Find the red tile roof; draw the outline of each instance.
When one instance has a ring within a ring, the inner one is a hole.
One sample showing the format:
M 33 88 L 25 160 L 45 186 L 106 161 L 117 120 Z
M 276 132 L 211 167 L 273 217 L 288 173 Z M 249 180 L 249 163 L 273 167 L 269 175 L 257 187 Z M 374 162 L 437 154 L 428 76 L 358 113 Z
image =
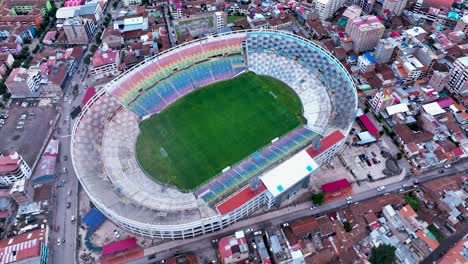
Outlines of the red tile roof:
M 102 256 L 104 256 L 131 249 L 137 246 L 135 237 L 130 237 L 130 238 L 111 243 L 103 246 L 102 251 Z
M 14 152 L 7 156 L 0 157 L 0 172 L 8 172 L 15 171 L 18 167 L 19 159 L 19 155 L 15 152 Z
M 321 144 L 318 150 L 316 151 L 311 147 L 309 147 L 306 151 L 312 159 L 313 158 L 314 158 L 337 143 L 346 137 L 338 130 L 336 130 L 336 131 L 325 137 L 321 140 Z
M 96 92 L 94 87 L 88 87 L 84 96 L 81 103 L 81 107 L 82 107 L 95 95 L 95 91 Z
M 46 229 L 40 229 L 29 232 L 16 236 L 5 239 L 0 241 L 0 263 L 7 263 L 19 261 L 38 256 L 40 255 L 40 250 L 41 242 L 44 242 L 46 238 Z
M 108 64 L 115 63 L 116 58 L 119 53 L 119 50 L 115 50 L 109 49 L 106 51 L 97 50 L 94 54 L 92 59 L 92 63 L 93 67 L 97 67 Z
M 347 179 L 341 179 L 336 181 L 324 184 L 321 188 L 322 188 L 323 192 L 334 192 L 341 189 L 346 188 L 351 186 Z
M 266 190 L 266 186 L 261 182 L 260 181 L 260 185 L 257 191 L 252 191 L 249 186 L 246 187 L 242 190 L 229 198 L 217 206 L 218 211 L 223 215 L 228 213 L 237 208 L 241 206 L 253 198 L 257 195 L 265 190 Z

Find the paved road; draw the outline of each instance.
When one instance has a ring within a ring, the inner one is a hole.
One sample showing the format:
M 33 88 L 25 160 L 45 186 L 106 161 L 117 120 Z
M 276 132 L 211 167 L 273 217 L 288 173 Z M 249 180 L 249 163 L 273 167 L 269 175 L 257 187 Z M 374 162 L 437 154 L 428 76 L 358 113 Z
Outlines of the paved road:
M 51 244 L 52 250 L 52 263 L 76 263 L 76 251 L 77 221 L 71 222 L 72 215 L 78 218 L 78 182 L 72 165 L 70 153 L 70 134 L 73 121 L 69 118 L 69 114 L 74 107 L 80 104 L 84 93 L 84 85 L 80 74 L 75 74 L 69 82 L 65 91 L 68 99 L 62 103 L 61 116 L 54 135 L 60 140 L 60 148 L 59 157 L 57 165 L 57 170 L 58 174 L 57 183 L 65 180 L 64 187 L 54 188 L 54 196 L 53 203 L 55 210 L 54 225 L 59 227 L 59 232 L 52 232 L 52 240 Z M 72 91 L 73 84 L 78 84 L 80 94 L 75 98 L 73 98 Z M 59 237 L 62 242 L 60 246 L 56 243 Z M 70 208 L 66 208 L 67 202 L 70 202 Z M 66 168 L 64 173 L 62 168 Z M 65 162 L 65 156 L 68 156 Z M 72 100 L 70 104 L 68 100 Z M 67 193 L 71 191 L 70 195 Z
M 211 246 L 211 240 L 215 238 L 219 238 L 245 228 L 252 227 L 256 230 L 272 225 L 278 225 L 282 223 L 288 222 L 308 216 L 322 214 L 336 209 L 345 205 L 347 201 L 340 199 L 325 204 L 312 211 L 310 209 L 312 204 L 308 202 L 292 207 L 285 208 L 240 221 L 233 225 L 219 231 L 191 239 L 172 241 L 149 248 L 145 249 L 145 257 L 131 262 L 133 264 L 152 263 L 159 260 L 166 259 L 172 256 L 178 252 L 196 252 L 208 250 Z M 384 194 L 386 192 L 397 192 L 403 184 L 411 185 L 416 178 L 422 183 L 438 178 L 464 172 L 468 172 L 468 162 L 455 164 L 451 168 L 445 169 L 443 173 L 439 173 L 439 169 L 435 169 L 431 171 L 425 172 L 392 184 L 386 185 L 386 190 L 383 192 L 379 192 L 375 189 L 373 189 L 353 195 L 353 202 L 357 202 L 369 199 L 376 196 Z M 147 260 L 151 256 L 157 256 L 153 259 Z
M 163 15 L 165 19 L 168 31 L 171 47 L 173 47 L 177 45 L 177 38 L 175 32 L 175 30 L 173 26 L 172 21 L 169 16 L 169 9 L 166 3 L 163 7 Z

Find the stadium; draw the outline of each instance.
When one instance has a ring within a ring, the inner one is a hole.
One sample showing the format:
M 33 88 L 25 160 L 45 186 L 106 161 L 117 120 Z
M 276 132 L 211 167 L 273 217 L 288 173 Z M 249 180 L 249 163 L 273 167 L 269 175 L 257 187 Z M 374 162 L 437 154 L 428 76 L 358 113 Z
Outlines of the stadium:
M 137 235 L 163 239 L 184 239 L 220 230 L 251 214 L 262 207 L 270 209 L 293 196 L 301 188 L 306 187 L 315 170 L 326 163 L 341 149 L 355 117 L 357 106 L 356 88 L 350 75 L 337 59 L 325 49 L 306 39 L 286 32 L 270 30 L 248 30 L 210 36 L 180 45 L 157 55 L 128 70 L 109 83 L 88 101 L 74 124 L 71 139 L 72 146 L 71 155 L 75 172 L 82 186 L 95 206 L 111 220 L 124 229 Z M 287 85 L 300 100 L 303 123 L 284 134 L 271 139 L 268 143 L 235 163 L 227 166 L 192 189 L 188 190 L 153 179 L 142 167 L 137 157 L 136 147 L 142 124 L 151 118 L 163 115 L 185 99 L 217 83 L 235 79 L 249 73 L 272 77 Z

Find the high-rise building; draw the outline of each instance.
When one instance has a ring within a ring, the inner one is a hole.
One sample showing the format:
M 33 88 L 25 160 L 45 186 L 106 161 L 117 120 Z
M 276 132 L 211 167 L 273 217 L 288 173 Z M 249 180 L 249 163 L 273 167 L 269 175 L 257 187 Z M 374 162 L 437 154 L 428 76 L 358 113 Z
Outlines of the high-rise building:
M 396 16 L 400 16 L 406 6 L 407 2 L 407 0 L 384 0 L 382 8 L 382 10 L 389 10 L 392 14 Z
M 443 90 L 443 88 L 447 85 L 450 74 L 448 72 L 444 72 L 434 71 L 431 78 L 429 82 L 429 85 L 434 89 L 439 92 Z
M 354 3 L 358 5 L 362 8 L 362 11 L 366 14 L 370 14 L 373 8 L 375 1 L 376 0 L 354 0 Z
M 392 105 L 394 102 L 394 98 L 393 98 L 391 89 L 382 89 L 384 90 L 377 91 L 372 97 L 369 101 L 369 105 L 374 109 L 374 111 L 378 113 L 384 111 L 387 107 Z
M 386 63 L 390 61 L 393 55 L 396 45 L 394 42 L 390 41 L 387 39 L 380 39 L 375 50 L 374 57 L 377 63 Z
M 357 17 L 348 21 L 345 32 L 349 35 L 353 42 L 353 48 L 355 52 L 361 52 L 367 50 L 376 46 L 378 42 L 381 38 L 384 32 L 385 28 L 384 26 L 376 16 L 371 15 L 367 16 Z
M 24 178 L 29 178 L 31 175 L 31 169 L 23 159 L 17 152 L 13 152 L 6 156 L 0 156 L 0 186 L 10 186 L 14 184 L 18 180 Z
M 29 181 L 24 178 L 22 178 L 14 183 L 9 193 L 10 193 L 11 197 L 15 200 L 18 205 L 20 205 L 33 201 L 33 197 L 34 193 L 32 186 Z
M 461 31 L 465 33 L 468 33 L 468 15 L 466 15 L 459 19 L 454 29 L 454 31 Z
M 464 96 L 468 95 L 468 56 L 464 56 L 466 57 L 459 58 L 455 61 L 452 68 L 450 72 L 450 76 L 448 82 L 448 88 L 451 92 L 459 94 L 463 96 Z
M 345 1 L 343 0 L 314 0 L 315 4 L 315 8 L 317 9 L 320 20 L 323 21 L 327 19 L 333 15 L 340 7 L 342 7 Z
M 226 27 L 227 23 L 227 15 L 225 12 L 219 11 L 214 13 L 213 14 L 213 27 L 215 32 L 218 32 L 222 30 Z
M 94 37 L 94 34 L 96 29 L 96 25 L 92 20 L 88 19 L 84 19 L 80 17 L 76 17 L 65 20 L 63 27 L 66 36 L 69 44 L 88 44 L 90 40 Z

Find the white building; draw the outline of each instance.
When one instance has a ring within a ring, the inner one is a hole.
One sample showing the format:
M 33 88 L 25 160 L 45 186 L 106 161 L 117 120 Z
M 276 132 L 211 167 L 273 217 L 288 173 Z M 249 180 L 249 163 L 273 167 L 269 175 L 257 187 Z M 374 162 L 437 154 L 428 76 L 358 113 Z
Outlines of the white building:
M 126 7 L 127 7 L 131 5 L 141 5 L 142 3 L 142 1 L 140 0 L 122 0 L 122 4 Z
M 222 30 L 226 27 L 227 23 L 227 15 L 225 12 L 219 11 L 214 13 L 213 14 L 213 28 L 215 32 L 218 32 Z
M 374 58 L 369 52 L 365 52 L 364 54 L 358 57 L 358 63 L 359 71 L 363 73 L 365 72 L 369 72 L 375 69 L 375 62 L 376 62 Z
M 463 96 L 468 95 L 468 56 L 464 56 L 466 57 L 459 58 L 455 61 L 452 68 L 450 72 L 450 76 L 448 82 L 448 88 L 452 93 L 456 93 L 461 95 Z
M 21 68 L 14 68 L 7 79 L 5 83 L 7 87 L 13 98 L 18 98 L 33 97 L 38 95 L 41 81 L 42 79 L 39 69 L 29 68 L 31 69 Z
M 388 10 L 393 14 L 396 16 L 400 16 L 402 13 L 407 3 L 407 0 L 384 0 L 382 8 L 383 11 Z
M 95 79 L 104 78 L 114 76 L 120 72 L 118 67 L 120 63 L 120 54 L 119 50 L 112 50 L 105 45 L 102 49 L 96 51 L 93 56 L 92 61 L 92 68 L 91 72 L 94 76 Z
M 317 9 L 319 16 L 320 20 L 324 21 L 325 20 L 332 16 L 340 7 L 342 7 L 345 1 L 343 0 L 315 0 L 315 8 Z
M 24 178 L 29 178 L 31 175 L 31 169 L 23 159 L 17 152 L 13 152 L 6 156 L 0 156 L 0 186 L 10 186 L 14 184 L 18 180 Z

